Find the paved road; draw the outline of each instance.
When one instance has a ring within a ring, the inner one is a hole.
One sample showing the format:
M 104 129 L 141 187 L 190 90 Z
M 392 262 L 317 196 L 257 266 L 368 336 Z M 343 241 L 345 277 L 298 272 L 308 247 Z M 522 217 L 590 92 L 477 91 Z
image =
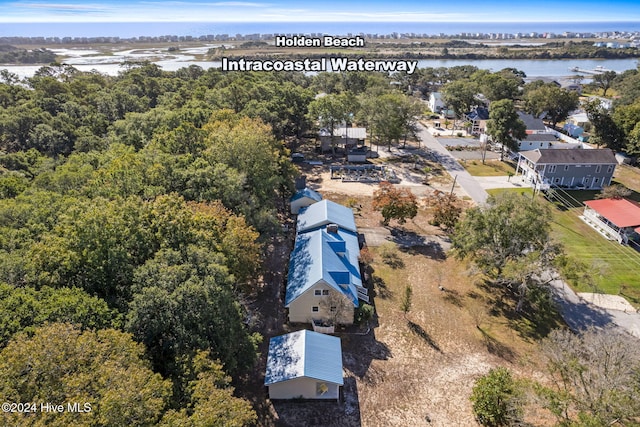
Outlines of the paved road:
M 562 317 L 572 330 L 577 331 L 590 327 L 603 328 L 613 326 L 621 329 L 640 339 L 640 313 L 600 308 L 579 297 L 564 281 L 558 279 L 551 282 L 554 298 L 560 308 Z M 477 178 L 470 175 L 424 126 L 419 125 L 421 142 L 436 155 L 436 160 L 442 164 L 450 175 L 454 178 L 471 198 L 479 205 L 485 205 L 488 195 L 484 188 L 525 187 L 524 183 L 514 178 L 508 180 L 504 177 Z
M 554 299 L 559 306 L 563 318 L 570 328 L 574 331 L 579 331 L 589 327 L 602 328 L 616 326 L 636 337 L 640 339 L 640 313 L 610 309 L 601 308 L 582 299 L 564 282 L 558 279 L 551 282 Z
M 431 150 L 434 154 L 438 162 L 442 164 L 447 171 L 473 200 L 479 205 L 484 205 L 489 195 L 480 185 L 457 161 L 438 141 L 435 137 L 433 137 L 423 125 L 419 124 L 419 136 L 423 145 Z

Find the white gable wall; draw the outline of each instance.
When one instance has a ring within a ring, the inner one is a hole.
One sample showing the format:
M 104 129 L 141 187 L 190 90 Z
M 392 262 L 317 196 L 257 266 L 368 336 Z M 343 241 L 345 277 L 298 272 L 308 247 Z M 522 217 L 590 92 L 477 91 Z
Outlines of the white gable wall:
M 292 399 L 296 398 L 315 399 L 339 399 L 339 385 L 334 383 L 319 381 L 315 379 L 307 377 L 302 377 L 269 385 L 269 399 Z M 323 383 L 327 386 L 328 391 L 322 394 L 318 393 L 318 383 Z
M 307 197 L 301 197 L 291 202 L 291 213 L 296 215 L 298 214 L 300 209 L 311 205 L 317 202 L 317 201 L 311 198 Z
M 329 311 L 327 308 L 323 307 L 322 300 L 328 297 L 325 295 L 315 296 L 315 290 L 320 290 L 321 295 L 323 290 L 333 294 L 338 292 L 324 281 L 320 281 L 312 286 L 289 304 L 289 322 L 294 323 L 311 323 L 312 319 L 326 320 L 330 318 Z M 347 306 L 343 310 L 342 316 L 338 319 L 338 323 L 345 325 L 349 325 L 353 324 L 354 318 L 354 309 L 353 305 L 350 301 Z M 313 307 L 318 307 L 318 311 L 313 313 Z M 342 296 L 346 299 L 348 297 Z

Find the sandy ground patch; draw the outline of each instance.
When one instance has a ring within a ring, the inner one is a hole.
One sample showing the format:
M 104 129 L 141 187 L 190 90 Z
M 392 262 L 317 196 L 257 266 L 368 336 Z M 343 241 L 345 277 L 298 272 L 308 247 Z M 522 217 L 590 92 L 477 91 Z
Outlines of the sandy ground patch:
M 594 293 L 578 293 L 578 296 L 600 308 L 630 312 L 634 312 L 637 310 L 623 297 L 618 295 L 614 295 Z
M 378 187 L 378 183 L 344 182 L 339 179 L 331 179 L 331 175 L 329 171 L 319 170 L 315 170 L 308 174 L 308 180 L 312 188 L 321 193 L 339 193 L 349 195 L 354 197 L 363 196 L 371 197 Z M 395 168 L 397 177 L 402 181 L 396 185 L 400 188 L 409 188 L 416 197 L 423 197 L 431 193 L 435 190 L 443 191 L 447 192 L 451 190 L 451 183 L 440 183 L 434 180 L 430 181 L 429 185 L 422 184 L 423 176 L 403 168 Z M 454 190 L 455 194 L 461 197 L 467 196 L 463 189 L 456 185 Z

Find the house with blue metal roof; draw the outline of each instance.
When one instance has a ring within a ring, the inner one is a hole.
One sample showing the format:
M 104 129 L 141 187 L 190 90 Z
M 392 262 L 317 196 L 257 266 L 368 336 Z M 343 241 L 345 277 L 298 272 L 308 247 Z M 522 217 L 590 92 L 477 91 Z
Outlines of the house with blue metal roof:
M 300 209 L 309 206 L 322 200 L 322 196 L 317 192 L 307 187 L 297 191 L 290 199 L 290 203 L 291 213 L 297 215 Z
M 331 224 L 337 224 L 340 228 L 354 232 L 357 232 L 353 210 L 347 207 L 328 200 L 322 200 L 307 207 L 300 210 L 297 219 L 297 232 L 301 233 Z
M 294 398 L 319 399 L 339 399 L 339 390 L 343 383 L 341 339 L 307 330 L 302 330 L 271 338 L 269 345 L 264 385 L 269 387 L 269 398 L 274 399 L 290 399 Z
M 368 302 L 367 288 L 363 287 L 359 266 L 359 243 L 357 233 L 332 224 L 302 233 L 298 233 L 293 251 L 291 253 L 285 299 L 285 306 L 289 311 L 289 321 L 295 323 L 305 323 L 335 325 L 335 324 L 352 325 L 354 320 L 354 311 L 359 305 L 359 298 Z

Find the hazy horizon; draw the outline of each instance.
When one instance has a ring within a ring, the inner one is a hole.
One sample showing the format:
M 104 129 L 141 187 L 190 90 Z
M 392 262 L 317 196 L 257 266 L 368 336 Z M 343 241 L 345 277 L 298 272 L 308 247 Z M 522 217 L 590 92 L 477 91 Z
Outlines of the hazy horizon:
M 505 0 L 490 0 L 483 2 L 460 0 L 453 4 L 435 1 L 407 0 L 389 1 L 373 0 L 348 2 L 333 0 L 303 4 L 289 0 L 275 2 L 271 1 L 151 0 L 119 0 L 87 2 L 83 0 L 31 1 L 24 2 L 0 0 L 0 23 L 131 23 L 140 22 L 151 23 L 174 22 L 247 23 L 268 23 L 331 22 L 347 24 L 354 22 L 447 22 L 455 23 L 474 22 L 499 23 L 524 22 L 640 22 L 640 3 L 635 0 L 616 0 L 605 2 L 591 0 L 542 1 L 517 3 Z

